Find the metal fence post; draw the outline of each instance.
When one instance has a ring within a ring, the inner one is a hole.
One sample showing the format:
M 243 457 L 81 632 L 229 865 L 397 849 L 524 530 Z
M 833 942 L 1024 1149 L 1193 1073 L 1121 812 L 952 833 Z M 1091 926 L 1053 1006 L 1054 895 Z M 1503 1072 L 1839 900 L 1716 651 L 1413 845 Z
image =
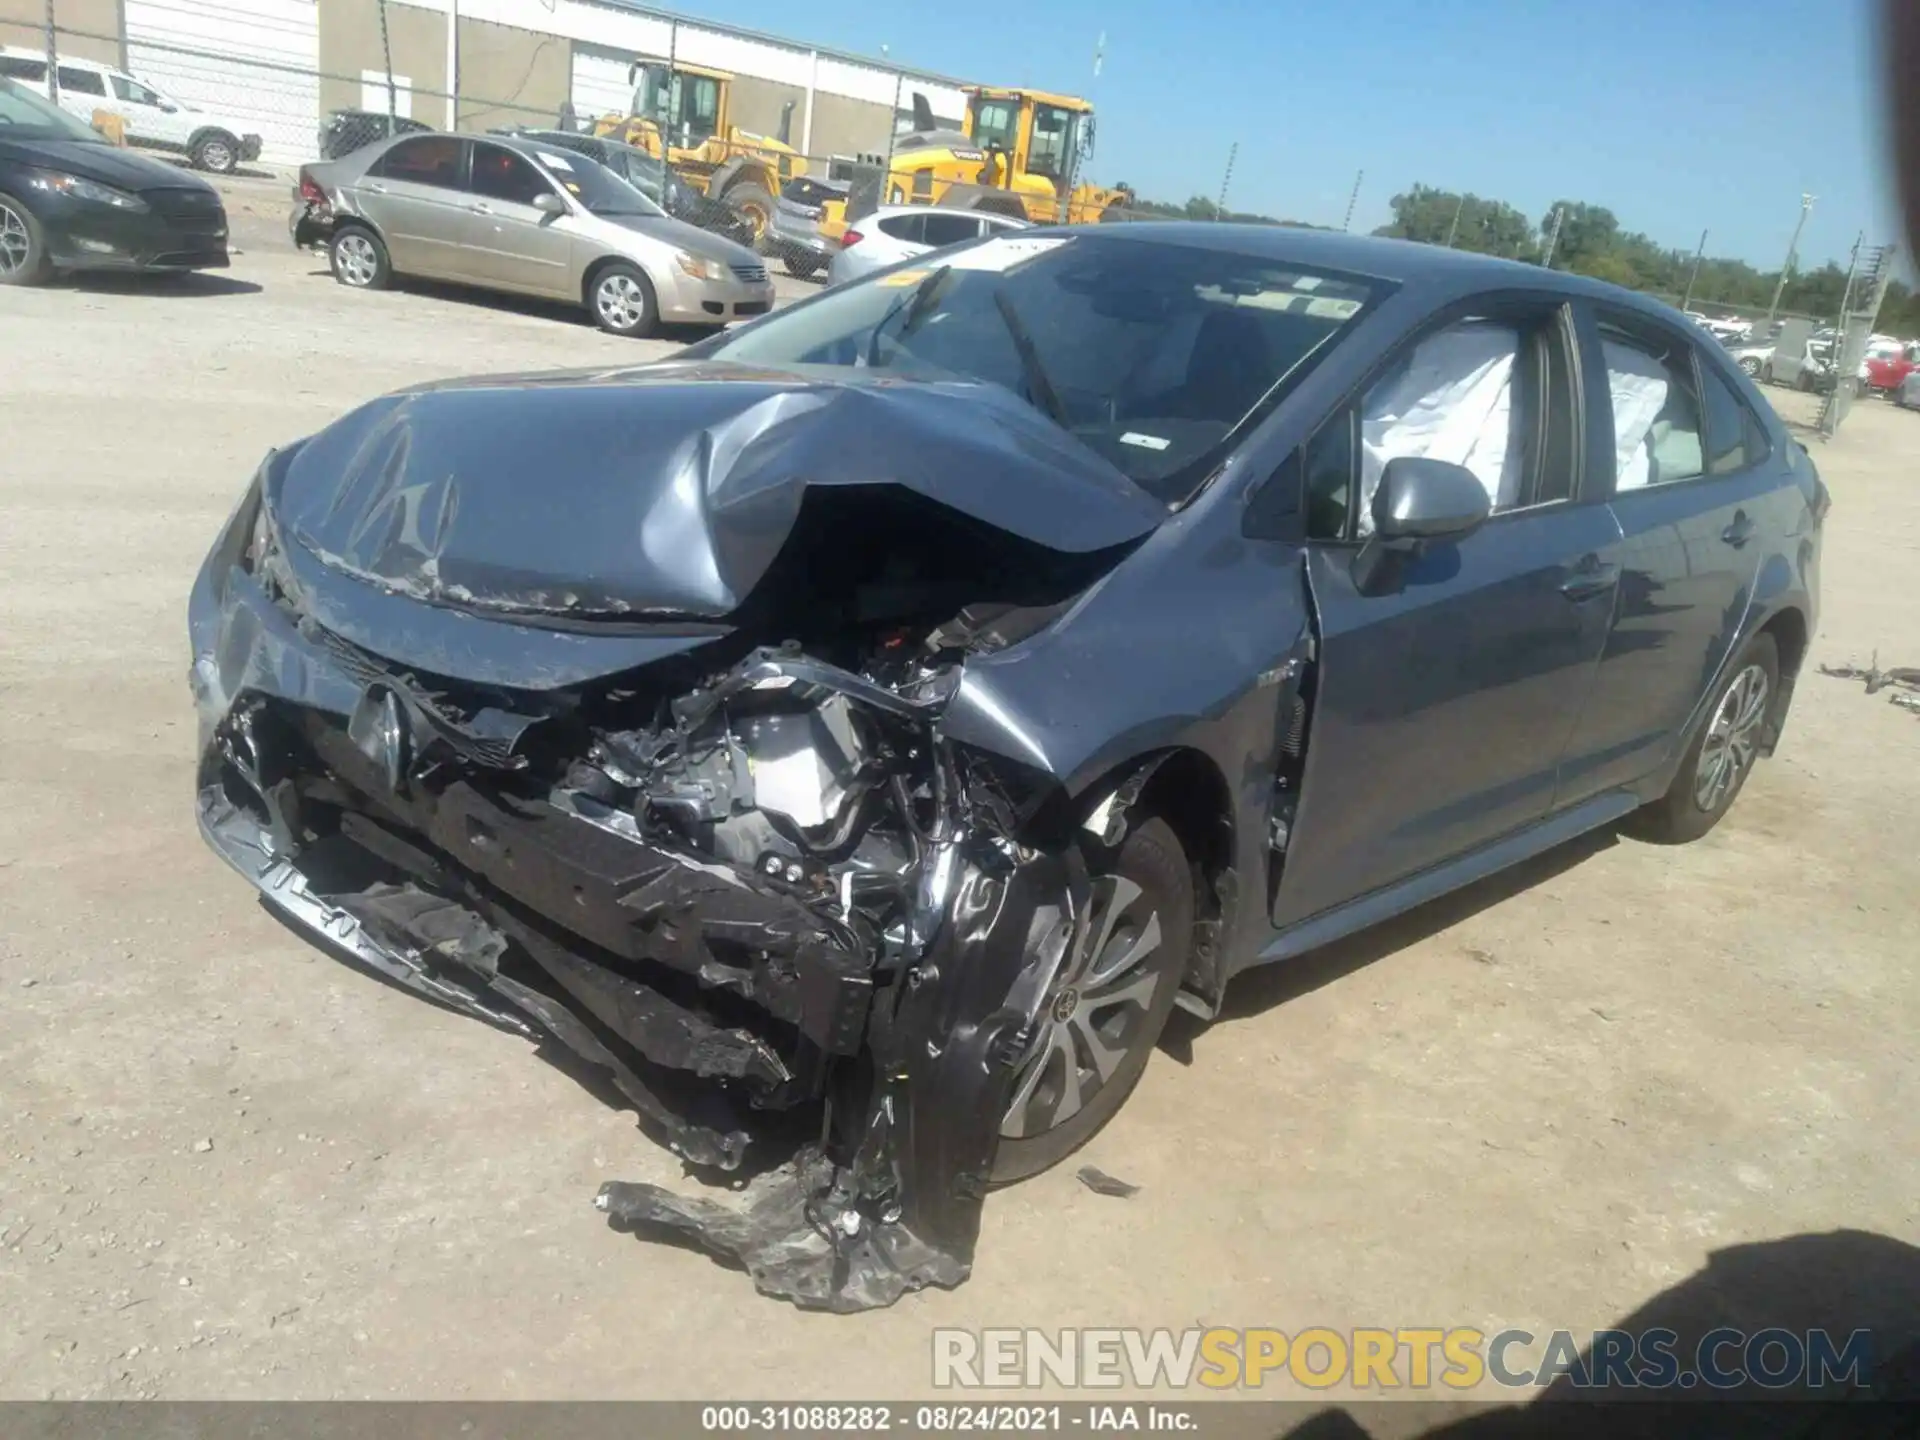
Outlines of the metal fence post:
M 57 106 L 60 100 L 57 53 L 55 0 L 46 0 L 45 15 L 45 46 L 47 58 L 47 74 L 50 100 Z
M 386 0 L 378 0 L 378 11 L 387 94 L 389 123 L 388 134 L 394 133 L 395 128 L 394 121 L 397 115 L 397 100 L 391 60 L 391 51 Z

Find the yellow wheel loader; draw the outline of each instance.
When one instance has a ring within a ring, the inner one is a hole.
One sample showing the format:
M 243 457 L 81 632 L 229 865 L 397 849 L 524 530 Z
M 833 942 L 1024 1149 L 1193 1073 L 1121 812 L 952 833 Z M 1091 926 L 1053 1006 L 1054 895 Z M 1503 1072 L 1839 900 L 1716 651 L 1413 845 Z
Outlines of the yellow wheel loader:
M 1081 224 L 1119 219 L 1135 197 L 1129 187 L 1075 183 L 1076 172 L 1093 151 L 1094 116 L 1091 104 L 1083 99 L 1029 90 L 969 87 L 967 112 L 961 130 L 942 129 L 935 120 L 923 94 L 913 94 L 914 130 L 896 139 L 889 161 L 856 177 L 849 200 L 827 202 L 819 226 L 829 238 L 844 233 L 848 220 L 880 205 L 923 204 L 983 210 L 1025 218 L 1039 224 Z
M 604 115 L 594 122 L 593 133 L 629 144 L 665 161 L 691 187 L 730 206 L 752 224 L 756 244 L 764 238 L 772 217 L 773 197 L 790 178 L 807 173 L 806 162 L 789 143 L 793 102 L 784 104 L 777 137 L 743 130 L 732 123 L 732 74 L 704 67 L 648 58 L 634 61 L 627 75 L 635 90 L 628 115 Z

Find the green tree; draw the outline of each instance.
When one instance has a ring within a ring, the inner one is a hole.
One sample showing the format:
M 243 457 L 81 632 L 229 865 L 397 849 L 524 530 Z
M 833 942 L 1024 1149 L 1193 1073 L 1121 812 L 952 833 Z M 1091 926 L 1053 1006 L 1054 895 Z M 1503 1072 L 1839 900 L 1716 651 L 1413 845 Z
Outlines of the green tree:
M 1531 243 L 1533 229 L 1522 212 L 1504 202 L 1417 185 L 1409 191 L 1394 196 L 1390 202 L 1393 220 L 1374 234 L 1445 245 L 1450 235 L 1456 248 L 1512 258 Z
M 1588 261 L 1613 249 L 1619 234 L 1618 220 L 1608 208 L 1583 202 L 1562 200 L 1549 207 L 1540 224 L 1543 237 L 1553 228 L 1555 210 L 1560 212 L 1559 230 L 1554 244 L 1552 262 L 1555 268 L 1580 269 L 1583 261 Z

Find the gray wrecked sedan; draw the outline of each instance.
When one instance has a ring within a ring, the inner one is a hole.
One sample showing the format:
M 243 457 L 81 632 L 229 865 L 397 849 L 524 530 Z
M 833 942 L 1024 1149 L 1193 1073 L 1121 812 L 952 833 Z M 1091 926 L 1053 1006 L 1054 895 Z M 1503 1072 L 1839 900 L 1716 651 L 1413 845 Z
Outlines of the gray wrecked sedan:
M 720 1199 L 616 1182 L 598 1200 L 618 1225 L 692 1238 L 743 1265 L 762 1290 L 811 1306 L 853 1310 L 967 1276 L 987 1190 L 1060 1161 L 1115 1115 L 1175 1006 L 1208 1018 L 1236 972 L 1296 954 L 1625 816 L 1669 841 L 1705 833 L 1778 738 L 1812 626 L 1825 491 L 1810 462 L 1720 347 L 1676 313 L 1600 283 L 1433 248 L 1291 230 L 1141 225 L 1000 237 L 831 292 L 653 366 L 436 384 L 381 398 L 264 460 L 191 594 L 192 682 L 203 726 L 197 807 L 204 836 L 284 916 L 332 949 L 427 997 L 591 1061 L 695 1173 L 751 1172 L 745 1192 Z

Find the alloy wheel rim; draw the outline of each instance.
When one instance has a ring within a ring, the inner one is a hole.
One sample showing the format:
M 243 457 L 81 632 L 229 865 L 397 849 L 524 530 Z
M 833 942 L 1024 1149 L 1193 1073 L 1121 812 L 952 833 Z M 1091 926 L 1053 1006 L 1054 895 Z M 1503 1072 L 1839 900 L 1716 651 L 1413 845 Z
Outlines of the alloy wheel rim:
M 349 285 L 358 287 L 370 284 L 377 270 L 377 263 L 371 242 L 361 235 L 348 235 L 341 240 L 336 248 L 342 274 Z
M 999 1132 L 1006 1139 L 1030 1139 L 1055 1129 L 1083 1111 L 1119 1068 L 1141 1033 L 1162 978 L 1151 962 L 1164 942 L 1160 918 L 1138 885 L 1122 876 L 1106 876 L 1094 881 L 1090 909 L 1091 942 L 1065 967 L 1041 1007 L 1037 1035 L 1015 1074 L 1011 1098 Z
M 1750 767 L 1754 757 L 1771 687 L 1764 668 L 1752 663 L 1741 670 L 1727 688 L 1713 714 L 1696 771 L 1695 804 L 1705 813 L 1718 807 Z
M 0 273 L 13 274 L 23 271 L 28 261 L 31 249 L 31 241 L 24 219 L 10 205 L 0 204 Z
M 596 304 L 600 314 L 611 326 L 621 329 L 631 329 L 638 325 L 646 313 L 645 296 L 637 281 L 627 274 L 616 274 L 601 281 L 596 290 Z
M 224 142 L 212 141 L 203 145 L 203 155 L 208 168 L 215 171 L 224 171 L 232 167 L 232 154 Z

